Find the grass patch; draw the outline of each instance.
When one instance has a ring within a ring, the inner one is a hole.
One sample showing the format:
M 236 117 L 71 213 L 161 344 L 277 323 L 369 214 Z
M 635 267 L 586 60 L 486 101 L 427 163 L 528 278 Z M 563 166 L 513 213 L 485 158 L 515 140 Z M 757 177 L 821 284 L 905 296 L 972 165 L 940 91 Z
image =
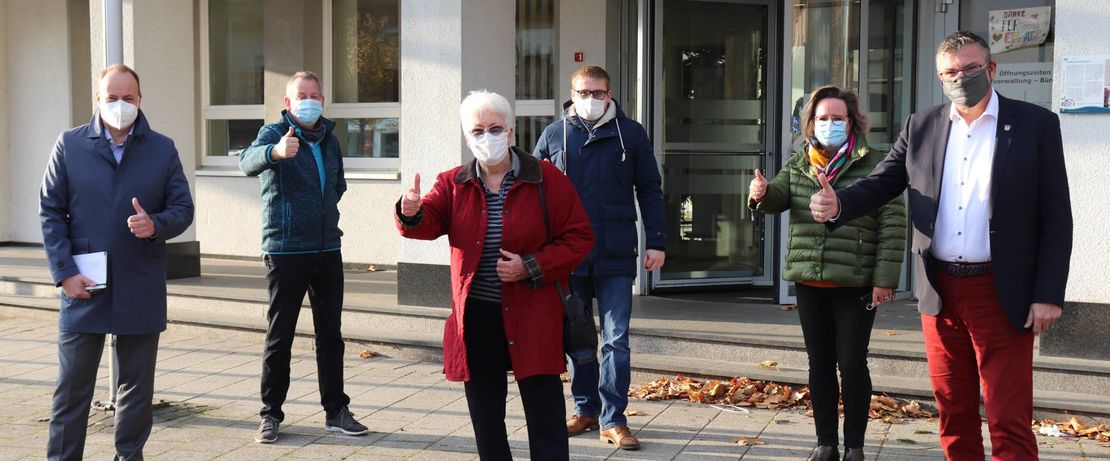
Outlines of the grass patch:
M 930 430 L 920 429 L 914 431 L 914 434 L 934 434 L 934 432 Z
M 904 444 L 907 444 L 914 445 L 918 443 L 915 440 L 903 438 L 898 438 L 897 441 Z

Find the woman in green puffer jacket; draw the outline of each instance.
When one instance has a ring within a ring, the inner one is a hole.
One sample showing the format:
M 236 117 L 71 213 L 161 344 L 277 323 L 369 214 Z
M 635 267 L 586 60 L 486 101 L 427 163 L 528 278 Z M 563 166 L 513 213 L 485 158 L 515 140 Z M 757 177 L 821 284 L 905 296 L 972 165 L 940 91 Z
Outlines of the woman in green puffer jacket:
M 768 183 L 758 170 L 750 185 L 749 207 L 764 213 L 790 212 L 789 239 L 783 278 L 796 283 L 799 316 L 809 359 L 809 381 L 818 445 L 814 460 L 838 459 L 838 397 L 842 396 L 845 416 L 844 431 L 845 460 L 861 460 L 872 387 L 866 361 L 868 344 L 875 317 L 875 307 L 891 299 L 893 290 L 898 284 L 905 245 L 906 223 L 904 199 L 900 197 L 881 208 L 877 213 L 854 220 L 832 231 L 814 220 L 809 208 L 810 197 L 824 187 L 841 188 L 868 174 L 885 156 L 866 147 L 867 123 L 854 93 L 830 85 L 814 91 L 803 112 L 803 128 L 808 142 L 788 159 L 782 170 Z M 841 377 L 839 389 L 836 374 L 838 367 Z

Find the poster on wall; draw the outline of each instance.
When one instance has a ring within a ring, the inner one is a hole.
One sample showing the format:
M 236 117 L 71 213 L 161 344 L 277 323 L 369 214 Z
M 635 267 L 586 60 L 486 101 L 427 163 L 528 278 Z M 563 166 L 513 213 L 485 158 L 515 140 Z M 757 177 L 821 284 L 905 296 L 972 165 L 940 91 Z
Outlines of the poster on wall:
M 1051 7 L 1032 7 L 1028 8 L 1021 8 L 989 11 L 989 43 L 991 53 L 1001 53 L 1022 48 L 1039 46 L 1044 43 L 1050 31 L 1051 23 Z
M 1064 57 L 1061 73 L 1063 83 L 1060 96 L 1060 111 L 1064 113 L 1110 113 L 1110 55 L 1089 55 L 1089 56 Z
M 1003 96 L 1039 105 L 1047 109 L 1052 110 L 1053 62 L 1030 62 L 1028 63 L 998 63 L 993 87 Z

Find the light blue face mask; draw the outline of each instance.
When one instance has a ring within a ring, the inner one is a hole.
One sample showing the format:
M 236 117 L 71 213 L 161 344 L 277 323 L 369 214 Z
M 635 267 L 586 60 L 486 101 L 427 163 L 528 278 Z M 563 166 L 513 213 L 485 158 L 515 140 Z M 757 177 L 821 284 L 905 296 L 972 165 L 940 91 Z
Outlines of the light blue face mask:
M 839 148 L 847 141 L 848 137 L 846 129 L 846 121 L 840 120 L 815 120 L 814 136 L 821 145 L 832 148 Z
M 309 127 L 314 126 L 322 112 L 322 104 L 318 101 L 314 99 L 303 99 L 294 101 L 293 106 L 293 114 L 297 120 Z

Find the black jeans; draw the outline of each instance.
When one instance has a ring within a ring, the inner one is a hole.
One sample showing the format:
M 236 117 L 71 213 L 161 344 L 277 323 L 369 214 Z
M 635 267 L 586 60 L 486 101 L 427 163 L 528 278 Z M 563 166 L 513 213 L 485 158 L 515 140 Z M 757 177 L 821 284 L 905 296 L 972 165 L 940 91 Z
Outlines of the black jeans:
M 867 364 L 868 345 L 876 311 L 866 309 L 872 293 L 872 287 L 819 288 L 796 284 L 799 316 L 809 360 L 809 383 L 818 445 L 838 446 L 838 396 L 837 367 L 840 372 L 840 394 L 844 408 L 844 446 L 848 448 L 862 448 L 867 424 L 872 385 Z
M 313 316 L 318 381 L 322 404 L 329 418 L 351 401 L 343 390 L 343 364 L 344 344 L 341 332 L 341 317 L 343 301 L 344 280 L 341 252 L 333 251 L 323 253 L 265 256 L 270 298 L 270 305 L 267 314 L 268 325 L 261 380 L 262 416 L 270 415 L 280 421 L 285 418 L 281 408 L 286 399 L 290 383 L 291 348 L 304 297 L 308 292 Z
M 470 376 L 464 387 L 480 459 L 484 461 L 512 460 L 505 422 L 507 390 L 507 371 L 511 369 L 510 357 L 499 304 L 470 298 L 467 303 L 464 319 L 464 339 L 467 349 L 467 360 Z M 567 460 L 569 456 L 569 443 L 564 418 L 566 409 L 561 380 L 558 375 L 539 375 L 516 381 L 524 409 L 528 434 L 531 460 Z

